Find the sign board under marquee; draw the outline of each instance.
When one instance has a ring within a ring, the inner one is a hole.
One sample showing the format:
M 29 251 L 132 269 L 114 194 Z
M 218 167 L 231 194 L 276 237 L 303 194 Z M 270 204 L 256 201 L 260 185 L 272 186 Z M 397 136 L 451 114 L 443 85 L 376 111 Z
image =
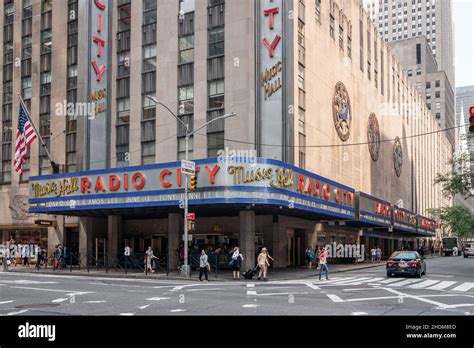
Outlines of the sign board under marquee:
M 436 236 L 436 231 L 437 225 L 436 221 L 425 217 L 418 214 L 417 219 L 417 227 L 418 233 L 427 236 L 432 237 Z
M 393 209 L 393 215 L 392 224 L 395 230 L 399 230 L 416 233 L 417 231 L 417 215 L 409 210 L 401 208 L 394 204 Z
M 392 209 L 390 203 L 369 195 L 362 192 L 356 192 L 356 217 L 359 221 L 372 223 L 377 224 L 391 226 L 391 219 Z
M 190 204 L 231 203 L 251 203 L 275 205 L 353 219 L 355 215 L 355 194 L 353 189 L 324 178 L 280 161 L 258 158 L 256 163 L 226 161 L 218 162 L 216 158 L 196 161 L 197 190 L 189 194 Z M 177 205 L 184 197 L 184 175 L 181 171 L 180 162 L 175 162 L 135 167 L 111 169 L 36 177 L 30 178 L 30 212 L 43 213 L 62 211 L 66 212 L 95 209 Z

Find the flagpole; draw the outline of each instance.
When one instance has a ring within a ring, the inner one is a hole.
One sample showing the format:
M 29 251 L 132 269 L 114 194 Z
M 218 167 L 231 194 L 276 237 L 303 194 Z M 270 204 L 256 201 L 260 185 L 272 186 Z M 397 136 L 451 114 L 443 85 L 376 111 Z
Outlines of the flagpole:
M 35 132 L 41 143 L 50 161 L 50 163 L 53 169 L 53 174 L 57 165 L 53 160 L 45 142 L 44 141 L 41 135 L 38 131 L 32 119 L 28 109 L 25 104 L 20 94 L 18 94 L 19 99 L 22 106 L 26 113 L 26 115 Z

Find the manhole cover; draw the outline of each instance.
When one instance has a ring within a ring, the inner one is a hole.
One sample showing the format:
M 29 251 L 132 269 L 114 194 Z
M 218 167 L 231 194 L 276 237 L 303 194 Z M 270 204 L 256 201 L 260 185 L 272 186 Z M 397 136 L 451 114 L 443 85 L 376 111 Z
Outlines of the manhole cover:
M 55 307 L 60 306 L 60 304 L 54 303 L 47 303 L 43 304 L 32 304 L 20 305 L 13 307 L 16 308 L 20 309 L 29 308 L 40 308 Z

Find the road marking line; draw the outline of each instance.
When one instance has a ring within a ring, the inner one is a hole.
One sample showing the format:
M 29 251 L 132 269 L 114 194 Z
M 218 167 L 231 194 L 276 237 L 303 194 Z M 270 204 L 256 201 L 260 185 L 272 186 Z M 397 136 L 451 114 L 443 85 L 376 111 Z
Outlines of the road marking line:
M 368 313 L 364 312 L 352 312 L 352 315 L 358 316 L 363 315 L 368 315 Z
M 148 298 L 147 301 L 159 301 L 171 299 L 169 298 L 153 297 L 152 298 Z
M 471 289 L 472 288 L 474 288 L 474 283 L 468 282 L 466 282 L 450 290 L 457 291 L 461 291 L 465 292 Z
M 290 295 L 294 295 L 311 294 L 315 294 L 312 292 L 288 292 L 284 293 L 265 293 L 257 294 L 257 296 L 271 296 L 286 295 L 284 296 Z
M 170 310 L 171 313 L 180 312 L 184 312 L 187 310 L 181 309 L 173 309 L 175 310 Z
M 14 302 L 14 300 L 9 300 L 11 301 L 6 301 L 0 302 L 0 306 L 2 304 L 5 304 Z
M 398 295 L 407 298 L 411 298 L 417 300 L 435 305 L 443 309 L 448 307 L 448 305 L 435 301 L 434 301 L 417 296 L 404 293 L 401 292 L 394 289 L 388 288 L 384 288 L 384 290 Z
M 244 308 L 255 308 L 259 306 L 260 305 L 254 304 L 248 304 L 241 306 Z
M 328 297 L 334 302 L 344 302 L 344 300 L 342 300 L 339 296 L 332 294 L 327 294 L 327 298 Z
M 55 303 L 61 303 L 66 301 L 70 299 L 68 298 L 60 298 L 53 300 L 50 302 Z
M 423 281 L 420 279 L 408 279 L 400 282 L 390 284 L 387 286 L 403 286 L 419 282 Z
M 255 295 L 256 296 L 257 295 L 257 291 L 247 290 L 247 296 L 250 296 Z
M 255 286 L 255 284 L 253 283 L 248 283 L 247 286 L 249 288 L 254 288 Z
M 39 291 L 58 292 L 64 292 L 70 294 L 79 295 L 88 294 L 95 293 L 93 292 L 80 292 L 72 290 L 63 290 L 55 289 L 39 288 L 25 287 L 15 286 L 10 287 L 12 288 L 21 289 L 34 290 Z
M 134 313 L 121 313 L 118 315 L 123 316 L 134 316 Z
M 311 283 L 306 283 L 305 285 L 312 289 L 316 290 L 320 290 L 321 288 Z
M 211 291 L 226 290 L 222 288 L 208 288 L 206 289 L 187 289 L 185 290 L 189 292 L 198 291 Z
M 36 285 L 41 284 L 58 284 L 58 282 L 50 282 L 46 281 L 44 282 L 40 281 L 28 280 L 0 280 L 0 283 L 11 284 L 33 285 L 36 284 Z
M 0 316 L 11 316 L 24 313 L 30 311 L 28 310 L 23 310 L 16 312 L 12 312 L 4 314 L 0 314 Z
M 457 283 L 456 281 L 443 281 L 438 284 L 431 287 L 425 289 L 434 290 L 442 290 L 448 287 Z
M 425 280 L 420 283 L 416 284 L 415 284 L 408 286 L 408 288 L 417 289 L 421 289 L 437 283 L 440 281 L 438 280 Z
M 151 305 L 145 305 L 138 308 L 141 309 L 142 309 L 142 310 L 147 308 Z
M 100 300 L 98 301 L 86 301 L 82 303 L 87 304 L 92 304 L 101 303 L 105 303 L 108 301 L 104 300 Z
M 379 277 L 375 278 L 371 278 L 363 280 L 358 280 L 356 279 L 352 281 L 342 283 L 344 284 L 342 285 L 360 285 L 364 283 L 376 282 L 377 281 L 385 279 L 386 278 L 382 278 Z M 361 279 L 363 279 L 362 277 Z
M 353 302 L 366 301 L 377 300 L 392 299 L 396 299 L 400 297 L 401 296 L 384 296 L 382 297 L 378 297 L 366 298 L 348 299 L 344 301 L 347 302 Z

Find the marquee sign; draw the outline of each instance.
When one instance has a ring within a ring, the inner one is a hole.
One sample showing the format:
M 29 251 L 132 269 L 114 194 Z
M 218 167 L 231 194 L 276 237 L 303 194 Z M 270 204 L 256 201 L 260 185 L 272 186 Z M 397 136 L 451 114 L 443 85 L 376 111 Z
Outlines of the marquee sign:
M 436 231 L 437 225 L 436 221 L 419 215 L 417 217 L 417 225 L 418 233 L 427 236 L 431 237 L 436 236 Z
M 392 208 L 390 203 L 369 195 L 362 192 L 356 192 L 356 219 L 362 222 L 367 222 L 382 225 L 390 226 L 391 222 Z
M 407 210 L 394 205 L 393 208 L 393 220 L 392 222 L 394 229 L 399 229 L 407 232 L 411 232 L 416 233 L 417 229 L 417 218 L 416 214 Z
M 197 191 L 190 194 L 190 204 L 233 203 L 257 203 L 284 206 L 291 209 L 299 209 L 354 219 L 355 213 L 355 203 L 354 190 L 350 188 L 280 161 L 259 158 L 256 163 L 237 163 L 230 161 L 219 162 L 215 159 L 200 160 L 196 162 Z M 30 212 L 68 211 L 96 209 L 148 206 L 178 205 L 184 197 L 184 175 L 181 171 L 180 162 L 175 162 L 136 167 L 102 170 L 30 178 Z

